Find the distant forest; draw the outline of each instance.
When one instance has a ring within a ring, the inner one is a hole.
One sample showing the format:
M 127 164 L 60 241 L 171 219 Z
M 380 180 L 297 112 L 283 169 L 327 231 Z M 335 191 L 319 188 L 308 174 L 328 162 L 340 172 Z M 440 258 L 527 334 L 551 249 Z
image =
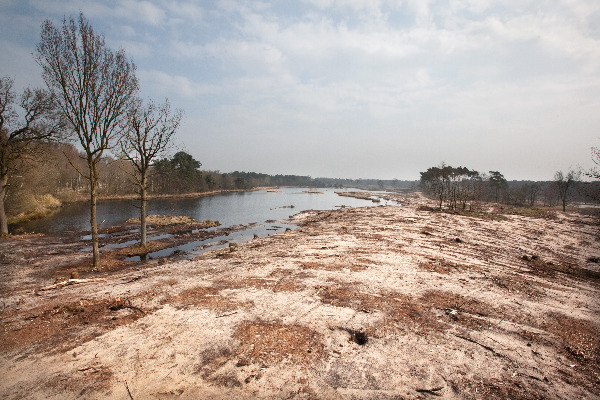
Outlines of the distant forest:
M 582 175 L 595 177 L 594 172 L 570 171 L 566 173 L 556 171 L 553 181 L 507 181 L 500 171 L 491 171 L 483 173 L 463 167 L 453 167 L 443 163 L 436 167 L 431 167 L 421 173 L 419 189 L 438 202 L 439 208 L 464 209 L 473 202 L 484 201 L 517 206 L 533 207 L 542 205 L 552 207 L 561 205 L 564 211 L 568 203 L 598 203 L 600 199 L 600 181 L 586 182 L 581 180 Z

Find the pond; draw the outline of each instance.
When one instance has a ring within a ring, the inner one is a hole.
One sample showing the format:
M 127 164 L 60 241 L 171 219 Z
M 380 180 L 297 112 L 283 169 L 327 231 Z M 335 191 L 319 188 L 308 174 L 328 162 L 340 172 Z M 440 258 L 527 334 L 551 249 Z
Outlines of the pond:
M 319 189 L 322 194 L 304 192 L 308 188 L 280 188 L 281 192 L 269 192 L 265 190 L 249 192 L 235 192 L 196 198 L 183 198 L 153 199 L 148 202 L 148 214 L 173 215 L 187 216 L 198 221 L 209 220 L 218 220 L 222 227 L 254 223 L 264 226 L 265 221 L 286 219 L 295 214 L 305 210 L 329 210 L 341 207 L 359 207 L 379 205 L 373 201 L 339 196 L 334 191 L 349 191 L 336 189 Z M 47 233 L 90 231 L 89 205 L 86 201 L 65 205 L 60 211 L 48 218 L 28 222 L 20 225 L 26 232 Z M 138 201 L 133 200 L 111 200 L 97 202 L 97 221 L 103 228 L 124 223 L 127 219 L 139 217 Z M 265 227 L 265 231 L 272 228 Z
M 143 260 L 177 255 L 181 258 L 192 258 L 209 250 L 226 247 L 233 243 L 243 243 L 252 240 L 255 234 L 261 237 L 283 232 L 287 229 L 295 229 L 295 225 L 282 222 L 293 215 L 306 210 L 330 210 L 342 207 L 361 207 L 396 203 L 384 200 L 380 202 L 337 195 L 334 191 L 358 191 L 350 190 L 318 189 L 321 193 L 306 193 L 307 188 L 282 188 L 275 192 L 264 190 L 249 192 L 235 192 L 196 198 L 183 198 L 153 199 L 148 202 L 148 214 L 187 216 L 197 221 L 214 220 L 221 222 L 221 228 L 239 226 L 229 234 L 204 240 L 192 241 L 147 254 Z M 90 231 L 88 202 L 67 205 L 51 217 L 26 223 L 20 226 L 27 232 L 52 233 Z M 136 218 L 140 215 L 136 200 L 111 200 L 99 202 L 97 206 L 97 221 L 103 228 L 123 223 L 130 218 Z M 136 243 L 138 239 L 128 241 L 103 245 L 103 248 L 122 247 Z M 149 225 L 148 240 L 156 240 L 172 236 L 170 234 L 157 235 Z M 124 261 L 140 261 L 140 256 L 127 257 Z M 91 234 L 80 237 L 84 241 L 91 241 Z M 92 247 L 84 247 L 82 251 L 90 252 Z M 100 234 L 101 239 L 108 234 Z

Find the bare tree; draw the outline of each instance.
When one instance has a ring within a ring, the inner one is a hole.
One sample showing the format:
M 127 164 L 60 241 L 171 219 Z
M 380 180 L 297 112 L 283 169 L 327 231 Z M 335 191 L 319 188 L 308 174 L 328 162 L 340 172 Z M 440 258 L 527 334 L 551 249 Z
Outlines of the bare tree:
M 565 176 L 562 171 L 557 171 L 554 176 L 554 180 L 558 193 L 560 199 L 562 203 L 563 212 L 566 211 L 566 204 L 568 199 L 569 191 L 580 178 L 580 174 L 570 170 Z
M 164 104 L 158 106 L 153 102 L 149 102 L 145 108 L 140 102 L 131 112 L 128 122 L 128 128 L 121 140 L 121 146 L 125 157 L 131 161 L 135 170 L 134 178 L 139 190 L 140 200 L 140 246 L 146 246 L 146 228 L 147 196 L 149 173 L 152 162 L 156 157 L 162 155 L 168 148 L 172 138 L 179 126 L 183 112 L 179 110 L 171 111 L 170 104 L 167 99 Z
M 52 117 L 55 106 L 53 99 L 48 92 L 40 89 L 25 89 L 20 98 L 19 105 L 22 112 L 18 112 L 16 108 L 17 96 L 13 89 L 14 81 L 8 77 L 1 77 L 0 82 L 0 234 L 8 234 L 8 225 L 4 202 L 8 189 L 8 178 L 19 166 L 25 159 L 35 155 L 36 146 L 40 143 L 58 135 L 61 131 L 60 119 Z
M 529 204 L 530 207 L 534 207 L 537 197 L 540 192 L 541 188 L 540 184 L 536 182 L 527 185 L 526 189 L 527 191 L 527 196 Z
M 596 165 L 587 171 L 581 172 L 588 177 L 596 180 L 600 180 L 600 147 L 591 147 L 592 157 L 592 162 Z M 596 202 L 600 202 L 600 190 L 599 185 L 593 185 L 588 186 L 587 195 Z
M 41 26 L 41 39 L 37 47 L 37 60 L 43 69 L 43 77 L 50 91 L 57 99 L 61 112 L 70 124 L 84 151 L 87 168 L 86 172 L 78 171 L 90 182 L 90 218 L 93 246 L 93 268 L 99 267 L 98 226 L 96 220 L 96 206 L 99 177 L 98 165 L 104 152 L 112 148 L 123 131 L 124 119 L 135 98 L 138 87 L 134 64 L 126 56 L 123 49 L 114 52 L 106 46 L 103 35 L 96 35 L 84 15 L 80 13 L 77 23 L 72 17 L 64 20 L 61 28 L 56 28 L 50 20 L 46 20 Z
M 591 152 L 592 150 L 592 159 L 593 163 L 597 166 L 591 168 L 589 171 L 585 172 L 585 175 L 591 178 L 600 180 L 600 147 L 592 147 Z

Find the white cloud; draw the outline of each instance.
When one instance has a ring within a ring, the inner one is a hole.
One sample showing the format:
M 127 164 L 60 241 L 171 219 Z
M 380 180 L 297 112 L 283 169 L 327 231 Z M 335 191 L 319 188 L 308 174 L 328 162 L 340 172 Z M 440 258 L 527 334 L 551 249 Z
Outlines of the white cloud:
M 168 13 L 169 17 L 188 21 L 188 24 L 191 20 L 194 23 L 204 22 L 206 12 L 202 6 L 202 3 L 190 1 L 167 1 L 163 2 L 164 6 Z
M 37 9 L 48 15 L 56 16 L 57 20 L 65 16 L 77 15 L 82 10 L 88 19 L 99 18 L 121 18 L 141 24 L 158 25 L 164 22 L 166 15 L 163 7 L 156 2 L 145 0 L 123 0 L 108 2 L 92 0 L 30 0 L 31 4 Z
M 5 60 L 11 60 L 11 63 L 0 63 L 1 77 L 9 76 L 15 79 L 15 90 L 20 91 L 26 87 L 30 86 L 35 87 L 44 87 L 44 82 L 41 76 L 41 68 L 35 62 L 32 53 L 32 49 L 17 45 L 9 40 L 0 40 L 0 53 Z
M 119 0 L 116 8 L 111 13 L 115 13 L 117 16 L 138 22 L 144 24 L 148 24 L 156 26 L 164 22 L 166 17 L 165 11 L 160 7 L 150 1 L 126 0 Z
M 161 71 L 141 69 L 136 72 L 142 85 L 148 85 L 147 90 L 153 92 L 161 93 L 166 97 L 176 97 L 193 98 L 198 93 L 197 86 L 192 83 L 188 77 L 172 75 Z

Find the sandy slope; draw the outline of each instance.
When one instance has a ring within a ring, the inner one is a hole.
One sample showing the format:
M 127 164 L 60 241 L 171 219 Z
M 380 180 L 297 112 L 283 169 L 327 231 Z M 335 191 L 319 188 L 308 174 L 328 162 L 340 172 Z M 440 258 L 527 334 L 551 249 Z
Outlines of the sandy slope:
M 294 218 L 303 226 L 295 231 L 256 240 L 234 249 L 209 252 L 198 259 L 87 276 L 75 284 L 47 288 L 52 282 L 52 260 L 63 263 L 65 255 L 47 255 L 43 261 L 8 255 L 20 242 L 0 243 L 2 263 L 0 355 L 0 398 L 102 398 L 129 399 L 266 398 L 396 399 L 435 398 L 600 398 L 600 237 L 597 222 L 581 215 L 558 213 L 554 218 L 526 217 L 499 210 L 466 216 L 432 211 L 418 206 L 427 202 L 416 195 L 399 199 L 407 205 L 301 213 Z

